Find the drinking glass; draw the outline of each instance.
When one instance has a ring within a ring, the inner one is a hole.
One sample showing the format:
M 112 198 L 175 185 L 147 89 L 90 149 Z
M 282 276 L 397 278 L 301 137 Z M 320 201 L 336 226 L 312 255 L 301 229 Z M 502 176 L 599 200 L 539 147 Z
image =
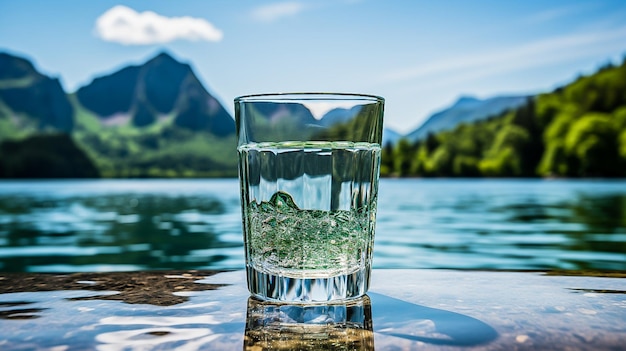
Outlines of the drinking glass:
M 235 98 L 235 104 L 245 253 L 248 288 L 259 299 L 296 302 L 319 302 L 350 299 L 364 295 L 369 287 L 372 260 L 381 147 L 384 98 L 370 95 L 325 93 L 251 94 Z

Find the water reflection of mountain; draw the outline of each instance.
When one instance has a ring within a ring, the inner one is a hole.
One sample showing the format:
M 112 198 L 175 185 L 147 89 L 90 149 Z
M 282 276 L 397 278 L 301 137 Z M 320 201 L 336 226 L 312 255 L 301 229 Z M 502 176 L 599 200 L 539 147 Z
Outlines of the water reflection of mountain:
M 380 185 L 374 257 L 374 268 L 432 268 L 540 270 L 626 270 L 626 189 L 624 182 L 511 180 L 494 181 L 450 180 L 382 179 Z M 242 269 L 244 262 L 238 180 L 233 179 L 217 180 L 78 181 L 20 182 L 0 183 L 0 271 L 62 272 L 173 269 Z
M 574 202 L 566 202 L 549 205 L 543 205 L 536 203 L 530 203 L 507 206 L 497 208 L 496 212 L 502 211 L 508 215 L 510 223 L 522 223 L 534 227 L 544 226 L 550 223 L 556 224 L 549 229 L 544 231 L 544 234 L 556 236 L 561 235 L 567 238 L 566 242 L 554 245 L 554 249 L 560 248 L 569 251 L 577 251 L 600 252 L 620 254 L 626 253 L 626 243 L 623 239 L 626 235 L 626 194 L 611 194 L 601 195 L 579 194 Z M 573 259 L 568 262 L 582 269 L 589 269 L 594 268 L 587 261 Z M 541 246 L 533 243 L 520 244 L 520 246 Z M 615 266 L 614 269 L 621 269 L 626 268 L 623 264 L 622 267 Z
M 219 224 L 220 217 L 229 212 L 225 204 L 216 198 L 195 196 L 180 196 L 120 194 L 92 197 L 72 197 L 57 199 L 15 196 L 5 197 L 0 202 L 0 225 L 6 232 L 2 271 L 26 271 L 40 268 L 65 271 L 79 270 L 83 267 L 91 267 L 95 270 L 174 269 L 211 266 L 216 262 L 223 260 L 227 257 L 219 253 L 219 249 L 239 246 L 239 244 L 224 242 L 216 231 L 214 224 Z M 216 254 L 202 255 L 200 249 L 215 248 Z

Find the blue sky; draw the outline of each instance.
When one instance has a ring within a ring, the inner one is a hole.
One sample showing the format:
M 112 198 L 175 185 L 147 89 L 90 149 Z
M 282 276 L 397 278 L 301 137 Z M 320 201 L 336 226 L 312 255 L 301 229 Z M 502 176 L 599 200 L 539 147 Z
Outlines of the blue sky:
M 528 94 L 549 91 L 584 74 L 590 73 L 609 61 L 620 62 L 626 54 L 626 1 L 538 1 L 463 1 L 302 0 L 288 1 L 217 0 L 179 1 L 94 1 L 0 0 L 0 50 L 28 57 L 44 73 L 60 77 L 66 90 L 73 92 L 96 76 L 110 73 L 125 65 L 141 63 L 165 49 L 181 61 L 190 62 L 205 85 L 232 113 L 232 98 L 251 93 L 309 91 L 356 92 L 380 95 L 386 98 L 386 126 L 405 134 L 420 125 L 428 115 L 449 105 L 463 94 L 483 98 L 504 94 Z

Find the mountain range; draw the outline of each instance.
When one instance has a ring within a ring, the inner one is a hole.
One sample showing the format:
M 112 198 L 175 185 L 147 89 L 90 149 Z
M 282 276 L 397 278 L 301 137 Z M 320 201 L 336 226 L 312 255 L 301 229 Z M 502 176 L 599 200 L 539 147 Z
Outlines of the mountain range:
M 111 74 L 98 77 L 72 94 L 64 92 L 58 80 L 39 73 L 28 59 L 0 52 L 0 142 L 12 142 L 9 149 L 4 148 L 0 162 L 0 176 L 8 177 L 53 176 L 66 173 L 51 171 L 50 167 L 37 169 L 30 163 L 53 164 L 63 152 L 54 149 L 54 144 L 42 142 L 42 138 L 60 133 L 71 135 L 70 142 L 87 155 L 102 176 L 120 177 L 131 176 L 216 176 L 236 174 L 234 120 L 217 99 L 204 88 L 188 64 L 179 62 L 166 53 L 161 53 L 141 65 L 125 67 Z M 38 136 L 38 145 L 48 145 L 40 150 L 33 149 L 31 138 Z M 37 154 L 16 160 L 15 155 L 31 155 L 33 151 Z M 30 151 L 25 154 L 20 152 L 22 146 Z M 74 176 L 82 176 L 77 166 Z
M 126 66 L 113 73 L 97 77 L 73 93 L 66 93 L 57 78 L 47 76 L 37 71 L 30 60 L 6 53 L 0 53 L 0 143 L 9 142 L 13 155 L 29 155 L 34 152 L 36 156 L 16 158 L 9 164 L 7 153 L 0 150 L 0 177 L 51 176 L 68 173 L 47 170 L 42 168 L 35 172 L 36 164 L 53 164 L 60 151 L 41 140 L 48 135 L 60 133 L 70 134 L 69 143 L 75 143 L 76 150 L 84 152 L 101 176 L 112 177 L 236 176 L 235 131 L 234 119 L 214 96 L 202 85 L 189 64 L 180 62 L 167 53 L 162 52 L 141 65 Z M 461 123 L 469 123 L 489 117 L 520 106 L 527 100 L 528 96 L 506 96 L 481 100 L 464 96 L 450 107 L 430 116 L 422 126 L 404 136 L 389 129 L 383 132 L 383 144 L 394 144 L 403 137 L 412 142 L 418 142 L 429 134 L 453 128 Z M 269 127 L 288 117 L 296 127 L 314 124 L 324 126 L 347 121 L 359 111 L 339 108 L 328 111 L 321 119 L 316 119 L 305 106 L 297 104 L 287 108 L 269 103 L 265 106 L 258 105 L 263 115 L 268 117 Z M 19 152 L 21 139 L 27 147 L 28 153 Z M 83 176 L 77 164 L 74 176 Z M 33 145 L 48 145 L 35 152 Z M 36 144 L 25 139 L 38 136 Z M 64 167 L 72 167 L 64 162 Z
M 173 114 L 172 124 L 176 126 L 193 130 L 207 131 L 219 136 L 225 136 L 234 133 L 235 129 L 233 119 L 220 103 L 204 88 L 188 64 L 178 62 L 166 53 L 161 53 L 142 65 L 126 67 L 112 74 L 96 78 L 89 84 L 78 89 L 76 93 L 77 102 L 96 115 L 106 124 L 118 124 L 129 123 L 136 127 L 143 127 L 153 124 L 159 120 Z
M 431 133 L 416 143 L 404 138 L 394 145 L 383 149 L 381 168 L 381 176 L 418 177 L 577 177 L 626 177 L 626 58 L 619 64 L 610 62 L 602 66 L 593 74 L 580 76 L 575 80 L 552 91 L 529 97 L 520 107 L 504 109 L 501 113 L 488 118 L 458 125 L 448 130 Z M 488 103 L 471 99 L 461 99 L 455 106 L 460 109 Z M 430 120 L 436 121 L 446 115 L 445 111 Z

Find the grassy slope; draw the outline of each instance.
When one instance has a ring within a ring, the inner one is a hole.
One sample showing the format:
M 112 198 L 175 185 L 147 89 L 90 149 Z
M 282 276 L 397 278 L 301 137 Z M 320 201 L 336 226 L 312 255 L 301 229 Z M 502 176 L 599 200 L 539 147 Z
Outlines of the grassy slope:
M 68 96 L 75 109 L 76 127 L 74 135 L 77 142 L 97 164 L 103 176 L 108 177 L 195 177 L 236 176 L 236 164 L 235 139 L 234 135 L 223 138 L 219 138 L 209 133 L 189 131 L 172 125 L 173 115 L 162 118 L 158 122 L 146 127 L 135 127 L 129 124 L 114 126 L 103 126 L 97 117 L 80 105 L 74 95 Z
M 0 142 L 4 140 L 19 140 L 33 134 L 37 131 L 37 125 L 33 122 L 23 116 L 16 114 L 0 100 Z

